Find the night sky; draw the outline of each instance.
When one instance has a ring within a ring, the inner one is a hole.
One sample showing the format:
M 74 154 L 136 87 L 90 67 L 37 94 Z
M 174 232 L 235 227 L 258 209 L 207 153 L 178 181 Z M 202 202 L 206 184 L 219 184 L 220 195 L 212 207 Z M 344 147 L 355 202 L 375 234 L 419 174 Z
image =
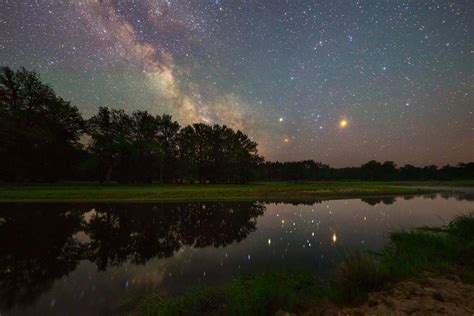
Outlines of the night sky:
M 408 163 L 418 165 L 455 163 L 474 160 L 474 1 L 381 1 L 217 0 L 124 0 L 84 1 L 0 0 L 0 64 L 16 68 L 21 66 L 38 71 L 44 81 L 51 85 L 57 93 L 77 106 L 86 118 L 96 113 L 100 105 L 132 110 L 143 109 L 155 114 L 169 113 L 183 125 L 196 122 L 217 123 L 241 129 L 259 143 L 259 151 L 269 160 L 289 160 L 312 159 L 336 166 L 358 165 L 371 160 L 392 160 L 401 165 Z

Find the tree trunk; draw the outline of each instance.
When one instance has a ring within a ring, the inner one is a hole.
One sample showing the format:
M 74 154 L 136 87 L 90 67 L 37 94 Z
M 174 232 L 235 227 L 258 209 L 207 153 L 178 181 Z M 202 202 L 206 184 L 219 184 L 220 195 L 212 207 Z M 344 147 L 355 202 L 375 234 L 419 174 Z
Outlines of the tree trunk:
M 163 169 L 164 159 L 164 155 L 161 155 L 160 164 L 160 184 L 163 184 Z
M 105 179 L 105 183 L 108 184 L 110 183 L 111 176 L 113 168 L 112 166 L 109 166 L 106 173 Z

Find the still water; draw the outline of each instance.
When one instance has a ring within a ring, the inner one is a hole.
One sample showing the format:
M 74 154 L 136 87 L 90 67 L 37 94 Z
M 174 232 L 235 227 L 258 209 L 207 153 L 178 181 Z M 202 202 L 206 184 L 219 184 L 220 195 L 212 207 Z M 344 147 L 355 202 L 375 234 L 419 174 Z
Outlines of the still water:
M 322 276 L 330 274 L 347 253 L 364 249 L 377 250 L 385 245 L 389 232 L 424 225 L 444 225 L 456 215 L 469 213 L 474 210 L 474 199 L 471 193 L 459 194 L 435 194 L 416 196 L 303 201 L 299 203 L 231 202 L 217 203 L 105 204 L 94 205 L 52 204 L 0 204 L 0 315 L 106 315 L 116 313 L 124 299 L 140 294 L 154 292 L 175 294 L 193 286 L 221 284 L 237 275 L 268 271 L 308 271 Z

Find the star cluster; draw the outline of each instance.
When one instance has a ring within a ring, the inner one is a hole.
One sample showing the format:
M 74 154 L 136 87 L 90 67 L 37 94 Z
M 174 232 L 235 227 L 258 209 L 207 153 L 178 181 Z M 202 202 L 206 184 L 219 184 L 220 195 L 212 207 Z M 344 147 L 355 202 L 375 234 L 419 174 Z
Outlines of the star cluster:
M 357 165 L 372 159 L 421 165 L 454 163 L 473 160 L 474 60 L 474 2 L 468 0 L 450 1 L 325 1 L 291 0 L 79 0 L 0 0 L 0 64 L 34 69 L 63 97 L 79 107 L 86 118 L 93 115 L 99 106 L 147 110 L 155 114 L 170 113 L 182 124 L 200 122 L 224 124 L 243 130 L 259 143 L 260 152 L 269 160 L 313 159 L 335 166 Z

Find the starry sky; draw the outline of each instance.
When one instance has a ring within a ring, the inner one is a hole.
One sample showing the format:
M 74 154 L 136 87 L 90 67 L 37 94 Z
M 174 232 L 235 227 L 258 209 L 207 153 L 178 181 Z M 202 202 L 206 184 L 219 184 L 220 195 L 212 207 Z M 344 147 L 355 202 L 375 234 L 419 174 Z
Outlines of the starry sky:
M 225 124 L 242 130 L 259 143 L 259 152 L 269 160 L 289 160 L 314 159 L 337 167 L 359 165 L 372 159 L 394 161 L 399 165 L 455 164 L 474 160 L 474 0 L 438 1 L 260 0 L 69 0 L 0 0 L 0 64 L 16 68 L 21 66 L 38 71 L 44 81 L 51 85 L 57 93 L 77 106 L 86 119 L 95 113 L 100 105 L 131 110 L 141 109 L 156 114 L 169 113 L 183 125 L 196 122 Z

